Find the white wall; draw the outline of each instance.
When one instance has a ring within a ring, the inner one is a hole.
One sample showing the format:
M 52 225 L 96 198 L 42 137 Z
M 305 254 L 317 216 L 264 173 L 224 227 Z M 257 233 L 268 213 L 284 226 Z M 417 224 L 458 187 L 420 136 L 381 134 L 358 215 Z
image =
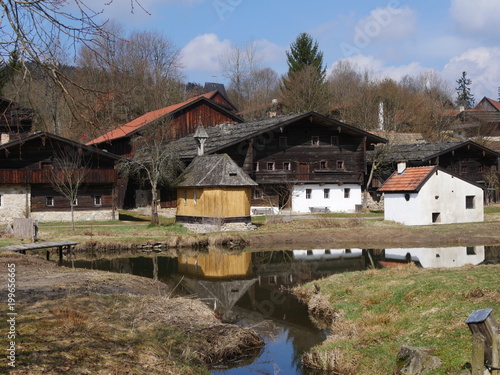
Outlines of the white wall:
M 0 194 L 1 198 L 0 211 L 0 223 L 12 223 L 14 218 L 25 218 L 29 213 L 29 205 L 31 194 L 30 185 L 13 185 L 9 184 L 0 186 Z
M 316 184 L 306 184 L 302 185 L 294 185 L 292 192 L 292 210 L 296 213 L 310 213 L 310 207 L 328 207 L 331 212 L 355 212 L 355 206 L 361 204 L 362 200 L 361 189 L 361 185 L 345 184 L 340 186 L 336 184 L 326 184 L 322 185 Z M 324 189 L 330 189 L 329 198 L 327 199 L 324 198 Z M 311 195 L 310 199 L 306 199 L 306 189 L 311 189 Z M 345 189 L 350 189 L 349 199 L 344 197 L 344 193 Z
M 390 194 L 384 194 L 384 220 L 393 221 L 409 225 L 419 225 L 421 216 L 420 209 L 420 204 L 418 195 L 415 193 L 408 194 L 410 199 L 406 201 L 405 194 L 399 193 Z
M 392 249 L 385 249 L 385 255 L 386 259 L 406 260 L 406 254 L 409 253 L 412 261 L 419 261 L 424 268 L 437 268 L 460 267 L 467 264 L 477 265 L 484 261 L 485 257 L 485 246 L 474 246 L 469 249 L 469 254 L 467 247 L 426 248 L 414 248 Z
M 439 170 L 432 175 L 418 193 L 410 194 L 410 198 L 407 202 L 404 194 L 396 193 L 398 194 L 385 193 L 384 202 L 384 218 L 387 220 L 392 220 L 408 225 L 426 225 L 433 224 L 432 217 L 432 213 L 439 213 L 440 219 L 436 224 L 443 224 L 467 222 L 476 222 L 484 220 L 483 203 L 483 191 L 482 189 L 459 178 L 453 176 L 443 171 Z M 466 209 L 466 196 L 474 196 L 474 209 Z

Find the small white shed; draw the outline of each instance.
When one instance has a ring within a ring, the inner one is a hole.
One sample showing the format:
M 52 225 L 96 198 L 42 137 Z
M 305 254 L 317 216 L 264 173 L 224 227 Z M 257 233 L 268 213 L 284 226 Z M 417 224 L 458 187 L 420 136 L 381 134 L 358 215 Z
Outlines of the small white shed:
M 378 190 L 384 193 L 384 219 L 402 223 L 408 225 L 446 224 L 468 222 L 479 222 L 484 220 L 483 201 L 483 190 L 481 186 L 436 166 L 431 166 L 407 168 L 401 166 Z

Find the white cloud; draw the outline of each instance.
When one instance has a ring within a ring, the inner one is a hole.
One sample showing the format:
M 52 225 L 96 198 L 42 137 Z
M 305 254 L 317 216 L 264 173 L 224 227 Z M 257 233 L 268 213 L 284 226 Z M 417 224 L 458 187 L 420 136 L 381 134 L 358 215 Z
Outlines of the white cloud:
M 255 41 L 255 47 L 258 52 L 262 57 L 262 61 L 266 66 L 266 63 L 270 63 L 281 62 L 284 58 L 287 47 L 280 46 L 271 42 L 265 39 Z
M 389 41 L 404 40 L 413 35 L 416 30 L 417 16 L 416 12 L 407 6 L 399 8 L 389 6 L 384 8 L 377 8 L 371 11 L 369 16 L 359 21 L 356 27 L 356 34 L 358 34 L 358 38 L 362 38 L 363 35 L 373 40 L 384 41 Z
M 367 71 L 373 78 L 378 79 L 391 78 L 397 81 L 407 75 L 415 76 L 422 72 L 425 68 L 418 62 L 414 62 L 404 65 L 398 65 L 386 66 L 383 61 L 370 56 L 360 54 L 347 58 L 338 60 L 332 67 L 332 70 L 339 63 L 347 61 L 359 72 L 363 72 Z
M 500 18 L 500 8 L 498 0 L 451 0 L 450 14 L 456 22 L 461 30 L 465 32 L 480 33 L 485 33 L 494 32 L 496 37 L 498 34 L 498 21 Z
M 205 72 L 217 72 L 220 70 L 219 57 L 223 52 L 231 46 L 231 42 L 227 39 L 221 41 L 216 34 L 204 34 L 196 37 L 189 42 L 181 51 L 182 62 L 186 70 L 195 70 Z
M 460 55 L 452 58 L 444 67 L 443 72 L 443 77 L 451 82 L 455 83 L 457 79 L 461 77 L 463 71 L 467 72 L 467 77 L 472 80 L 471 90 L 478 102 L 484 95 L 493 99 L 497 99 L 498 95 L 498 89 L 500 86 L 500 55 L 500 48 L 496 47 L 486 48 L 488 47 L 479 47 L 477 48 L 469 49 Z

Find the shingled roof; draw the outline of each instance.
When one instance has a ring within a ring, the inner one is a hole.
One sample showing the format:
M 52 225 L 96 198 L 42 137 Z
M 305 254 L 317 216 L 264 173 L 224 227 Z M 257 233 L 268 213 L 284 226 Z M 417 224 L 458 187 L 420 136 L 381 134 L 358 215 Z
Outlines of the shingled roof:
M 406 168 L 402 173 L 394 172 L 392 176 L 377 190 L 381 192 L 418 192 L 423 185 L 434 171 L 439 167 L 435 166 L 425 166 L 423 167 L 418 167 Z
M 178 187 L 202 187 L 225 186 L 255 186 L 257 185 L 227 154 L 216 154 L 214 155 L 205 155 L 199 156 L 194 159 L 180 176 Z
M 389 147 L 389 152 L 386 157 L 387 161 L 399 162 L 418 161 L 427 161 L 444 154 L 463 147 L 472 147 L 488 153 L 498 154 L 497 152 L 472 141 L 468 140 L 469 141 L 455 142 L 439 142 L 415 144 L 391 145 Z M 370 151 L 371 154 L 374 151 Z
M 243 141 L 267 132 L 284 127 L 302 120 L 306 119 L 330 126 L 340 129 L 344 133 L 361 136 L 365 136 L 371 143 L 386 143 L 387 140 L 365 131 L 343 123 L 339 121 L 325 117 L 314 112 L 306 112 L 308 113 L 286 115 L 237 124 L 221 124 L 214 127 L 205 128 L 208 134 L 204 149 L 207 154 L 215 153 L 222 149 L 239 143 Z M 183 151 L 180 152 L 180 157 L 184 159 L 191 159 L 197 155 L 197 146 L 195 140 L 192 135 L 174 141 L 176 148 Z

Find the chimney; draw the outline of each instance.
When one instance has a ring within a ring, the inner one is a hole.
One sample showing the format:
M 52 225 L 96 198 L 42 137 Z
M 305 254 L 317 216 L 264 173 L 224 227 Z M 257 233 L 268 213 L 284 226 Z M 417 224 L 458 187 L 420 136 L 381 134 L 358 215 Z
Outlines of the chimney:
M 405 170 L 406 168 L 406 163 L 404 162 L 399 162 L 397 165 L 397 171 L 400 176 Z
M 208 134 L 205 129 L 203 125 L 200 123 L 197 128 L 193 136 L 196 142 L 197 146 L 197 148 L 198 156 L 202 156 L 204 153 L 204 144 L 207 138 L 208 138 Z
M 379 130 L 383 131 L 384 129 L 384 104 L 381 100 L 381 102 L 379 102 L 379 114 L 378 112 L 379 120 Z

